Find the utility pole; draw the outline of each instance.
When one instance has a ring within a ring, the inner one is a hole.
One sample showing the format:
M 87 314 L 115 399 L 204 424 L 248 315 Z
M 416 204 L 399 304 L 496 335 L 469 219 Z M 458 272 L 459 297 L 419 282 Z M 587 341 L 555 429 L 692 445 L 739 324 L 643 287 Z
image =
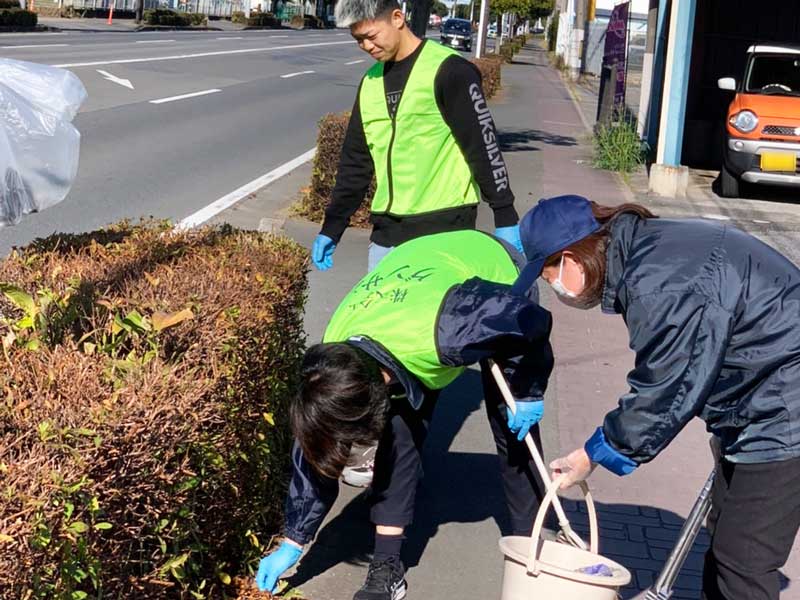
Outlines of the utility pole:
M 489 0 L 481 0 L 479 22 L 477 43 L 475 53 L 475 58 L 482 58 L 486 52 L 486 37 L 489 13 Z
M 411 29 L 414 34 L 421 39 L 425 39 L 432 6 L 432 0 L 415 0 L 413 4 L 411 16 Z
M 135 7 L 135 20 L 137 23 L 141 23 L 143 19 L 144 5 L 144 0 L 136 0 Z
M 572 35 L 571 53 L 569 65 L 571 78 L 575 81 L 579 79 L 582 69 L 583 47 L 583 43 L 585 36 L 585 31 L 587 12 L 587 0 L 576 0 L 575 9 L 575 22 Z

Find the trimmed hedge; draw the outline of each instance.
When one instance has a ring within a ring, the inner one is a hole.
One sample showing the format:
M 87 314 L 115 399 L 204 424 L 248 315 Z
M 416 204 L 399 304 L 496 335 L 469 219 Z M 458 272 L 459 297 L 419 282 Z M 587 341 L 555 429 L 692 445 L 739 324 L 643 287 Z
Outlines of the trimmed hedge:
M 303 17 L 304 21 L 304 28 L 309 29 L 324 29 L 326 26 L 322 19 L 314 15 L 306 15 Z
M 36 27 L 38 20 L 38 15 L 34 12 L 17 8 L 12 8 L 10 9 L 0 9 L 0 26 L 30 28 Z
M 231 22 L 238 24 L 248 24 L 248 19 L 243 11 L 233 11 L 231 14 Z
M 479 59 L 470 59 L 477 66 L 481 73 L 482 79 L 482 85 L 484 96 L 488 99 L 492 98 L 501 87 L 501 67 L 503 60 L 495 55 L 487 55 Z
M 331 200 L 344 140 L 350 117 L 349 112 L 325 115 L 319 122 L 317 149 L 314 159 L 310 186 L 302 191 L 302 195 L 294 207 L 295 214 L 316 222 L 322 222 L 325 210 Z M 472 60 L 481 72 L 484 95 L 487 99 L 492 97 L 500 87 L 501 75 L 501 60 L 494 57 Z M 373 180 L 366 195 L 364 202 L 351 219 L 350 224 L 357 227 L 369 227 L 369 208 L 375 189 L 375 181 Z
M 189 27 L 193 26 L 198 27 L 207 25 L 208 19 L 207 15 L 200 13 L 188 13 L 178 12 L 168 9 L 149 9 L 144 12 L 144 22 L 149 25 L 154 25 L 178 27 Z
M 252 13 L 247 21 L 247 25 L 253 27 L 258 27 L 281 28 L 281 22 L 271 13 Z
M 122 225 L 85 235 L 53 235 L 0 262 L 0 336 L 4 357 L 0 377 L 0 468 L 4 495 L 0 507 L 0 597 L 67 600 L 90 598 L 220 598 L 235 576 L 249 574 L 280 529 L 291 438 L 286 407 L 295 386 L 304 344 L 302 312 L 306 288 L 307 252 L 289 239 L 224 227 L 177 233 L 168 224 Z
M 311 184 L 309 188 L 303 190 L 302 196 L 294 208 L 295 213 L 316 222 L 322 222 L 324 215 L 325 209 L 330 202 L 334 186 L 344 139 L 350 117 L 350 112 L 325 115 L 319 122 L 316 154 L 313 161 Z M 374 191 L 374 179 L 367 193 L 364 202 L 351 219 L 350 224 L 357 227 L 369 227 L 369 208 Z

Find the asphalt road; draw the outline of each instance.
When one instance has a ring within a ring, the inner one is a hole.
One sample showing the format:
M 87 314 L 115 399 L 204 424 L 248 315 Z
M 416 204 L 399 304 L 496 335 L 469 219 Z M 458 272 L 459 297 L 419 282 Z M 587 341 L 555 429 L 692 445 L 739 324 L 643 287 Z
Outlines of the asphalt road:
M 0 35 L 0 56 L 66 67 L 80 76 L 90 96 L 74 122 L 82 135 L 80 169 L 74 187 L 64 202 L 39 214 L 27 215 L 19 225 L 0 230 L 0 255 L 5 255 L 11 247 L 57 231 L 77 231 L 100 227 L 120 219 L 149 215 L 179 220 L 314 147 L 318 119 L 327 112 L 347 110 L 352 104 L 360 78 L 372 59 L 362 53 L 347 34 L 336 30 L 323 32 L 263 31 L 227 33 L 214 32 L 102 33 L 68 33 L 53 35 Z M 106 74 L 130 81 L 133 90 L 109 80 Z M 203 94 L 171 100 L 177 96 Z
M 178 31 L 135 33 L 68 32 L 55 34 L 0 34 L 0 56 L 59 66 L 76 72 L 88 90 L 88 99 L 74 122 L 82 135 L 79 175 L 67 200 L 41 213 L 26 216 L 18 226 L 0 229 L 0 257 L 14 247 L 57 231 L 71 232 L 94 229 L 124 218 L 151 216 L 179 220 L 315 147 L 318 120 L 326 113 L 350 109 L 361 77 L 372 59 L 359 50 L 346 31 L 261 30 L 228 32 L 190 32 Z M 431 31 L 431 38 L 438 39 L 440 33 Z

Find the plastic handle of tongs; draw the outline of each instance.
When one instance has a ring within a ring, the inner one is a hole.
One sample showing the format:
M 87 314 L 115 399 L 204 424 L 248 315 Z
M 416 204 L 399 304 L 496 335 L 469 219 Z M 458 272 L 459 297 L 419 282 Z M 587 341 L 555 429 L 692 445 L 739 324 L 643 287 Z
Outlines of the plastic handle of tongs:
M 573 531 L 558 496 L 554 496 L 552 503 L 558 519 L 560 527 L 570 542 L 580 540 L 579 548 L 588 549 L 586 543 L 578 536 Z M 516 413 L 516 402 L 501 369 L 495 362 L 490 360 L 489 363 L 491 371 L 507 405 L 508 405 L 512 412 Z M 548 489 L 553 486 L 553 482 L 545 465 L 542 457 L 533 439 L 532 435 L 528 433 L 525 438 L 525 442 L 533 458 L 542 480 Z

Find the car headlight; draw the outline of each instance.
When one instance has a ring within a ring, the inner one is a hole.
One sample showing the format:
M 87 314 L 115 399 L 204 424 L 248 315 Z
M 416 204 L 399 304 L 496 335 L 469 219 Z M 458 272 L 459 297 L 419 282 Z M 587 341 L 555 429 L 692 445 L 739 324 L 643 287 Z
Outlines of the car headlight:
M 730 122 L 735 128 L 743 133 L 749 133 L 755 130 L 758 125 L 758 118 L 756 114 L 748 110 L 743 110 L 731 118 Z

